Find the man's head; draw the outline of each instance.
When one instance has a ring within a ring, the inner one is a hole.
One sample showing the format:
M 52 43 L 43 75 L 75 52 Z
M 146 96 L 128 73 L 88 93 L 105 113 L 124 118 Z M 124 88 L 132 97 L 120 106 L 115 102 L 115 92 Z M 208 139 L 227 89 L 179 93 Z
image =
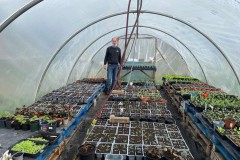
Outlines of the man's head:
M 117 46 L 117 39 L 118 38 L 114 37 L 113 36 L 112 41 L 113 46 Z

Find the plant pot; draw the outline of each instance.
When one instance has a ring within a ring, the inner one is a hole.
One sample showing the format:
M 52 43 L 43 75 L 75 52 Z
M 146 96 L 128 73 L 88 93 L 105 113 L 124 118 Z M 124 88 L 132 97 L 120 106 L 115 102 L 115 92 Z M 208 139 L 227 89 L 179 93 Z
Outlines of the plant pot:
M 50 125 L 46 122 L 42 122 L 40 125 L 40 129 L 43 131 L 47 132 L 48 130 L 48 126 Z
M 23 157 L 24 153 L 18 152 L 16 153 L 14 153 L 12 157 L 13 157 L 13 160 L 23 160 Z
M 94 160 L 95 158 L 95 146 L 91 144 L 84 144 L 86 145 L 81 145 L 79 148 L 79 152 L 78 154 L 79 160 Z
M 57 118 L 57 127 L 60 127 L 63 123 L 63 118 Z
M 69 121 L 68 117 L 64 117 L 63 120 L 63 125 L 67 126 L 66 125 L 70 122 Z
M 26 123 L 21 125 L 21 129 L 25 131 L 29 130 L 30 128 L 29 124 Z
M 12 124 L 14 129 L 16 130 L 20 130 L 21 129 L 21 125 L 20 122 L 16 121 L 15 120 Z
M 224 123 L 225 121 L 225 127 L 229 129 L 233 129 L 235 127 L 236 121 L 233 119 L 225 119 Z
M 123 160 L 123 155 L 111 154 L 107 154 L 105 158 L 105 160 Z
M 37 122 L 32 122 L 34 123 L 30 123 L 30 128 L 31 132 L 34 132 L 39 130 L 39 123 Z
M 5 123 L 7 129 L 12 129 L 13 128 L 12 124 L 12 120 L 6 120 Z
M 6 127 L 5 120 L 6 119 L 0 119 L 0 128 L 5 128 Z
M 214 130 L 218 127 L 222 127 L 223 128 L 225 123 L 222 121 L 213 121 L 214 129 Z

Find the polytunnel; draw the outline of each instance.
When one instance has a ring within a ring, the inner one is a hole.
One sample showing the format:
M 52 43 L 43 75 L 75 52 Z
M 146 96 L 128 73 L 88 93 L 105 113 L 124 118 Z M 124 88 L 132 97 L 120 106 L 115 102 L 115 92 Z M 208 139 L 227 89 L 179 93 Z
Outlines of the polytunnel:
M 28 106 L 38 101 L 45 95 L 53 91 L 84 78 L 106 78 L 106 71 L 103 67 L 104 59 L 107 47 L 111 45 L 112 38 L 117 36 L 119 48 L 125 56 L 124 63 L 137 61 L 150 62 L 154 60 L 156 69 L 155 82 L 161 84 L 164 75 L 181 75 L 194 77 L 205 83 L 218 88 L 231 95 L 240 96 L 240 0 L 167 0 L 123 0 L 119 1 L 107 0 L 102 1 L 96 0 L 81 1 L 77 0 L 24 0 L 20 1 L 10 0 L 0 0 L 0 105 L 0 111 L 14 112 L 17 107 Z
M 59 2 L 55 1 L 8 1 L 2 0 L 0 6 L 1 33 L 0 37 L 1 47 L 1 108 L 13 108 L 26 104 L 30 104 L 48 92 L 81 78 L 88 76 L 104 76 L 104 71 L 99 69 L 103 64 L 103 59 L 106 47 L 113 36 L 120 37 L 125 35 L 127 6 L 129 2 L 125 1 L 114 2 L 106 1 L 101 4 L 97 1 L 92 0 L 87 2 L 75 1 L 70 2 L 64 1 Z M 239 2 L 234 0 L 228 1 L 215 0 L 211 1 L 173 1 L 169 2 L 157 1 L 143 1 L 138 23 L 138 34 L 148 34 L 148 37 L 155 37 L 156 43 L 152 40 L 152 45 L 157 49 L 151 50 L 159 55 L 159 50 L 165 57 L 166 62 L 159 60 L 157 66 L 160 71 L 157 75 L 157 79 L 161 79 L 163 72 L 190 75 L 210 84 L 221 88 L 228 93 L 240 95 L 239 74 L 239 18 Z M 137 15 L 138 1 L 133 1 L 130 10 L 128 27 L 129 33 L 133 26 Z M 144 44 L 143 39 L 138 45 Z

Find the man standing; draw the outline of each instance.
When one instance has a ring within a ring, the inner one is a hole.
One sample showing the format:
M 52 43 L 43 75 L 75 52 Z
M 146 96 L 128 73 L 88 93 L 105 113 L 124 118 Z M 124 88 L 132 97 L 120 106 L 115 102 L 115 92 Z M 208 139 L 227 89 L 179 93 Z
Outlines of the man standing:
M 104 60 L 104 69 L 107 69 L 107 73 L 106 90 L 106 94 L 108 95 L 113 88 L 114 84 L 115 83 L 117 79 L 117 75 L 119 67 L 119 64 L 121 64 L 121 51 L 119 47 L 117 47 L 117 42 L 118 42 L 116 37 L 112 38 L 112 46 L 111 46 L 107 48 Z

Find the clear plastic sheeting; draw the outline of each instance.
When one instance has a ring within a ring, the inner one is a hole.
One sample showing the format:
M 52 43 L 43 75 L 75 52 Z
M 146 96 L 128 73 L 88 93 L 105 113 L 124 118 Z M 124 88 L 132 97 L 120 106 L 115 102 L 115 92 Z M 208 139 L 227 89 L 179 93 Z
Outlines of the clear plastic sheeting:
M 156 65 L 157 69 L 156 76 L 156 81 L 161 82 L 162 77 L 164 74 L 168 74 L 183 75 L 192 76 L 185 61 L 182 57 L 180 53 L 178 53 L 178 51 L 165 42 L 161 40 L 158 40 L 157 47 Z
M 23 105 L 29 105 L 46 93 L 72 82 L 78 79 L 88 77 L 104 77 L 107 73 L 102 67 L 106 49 L 110 44 L 112 36 L 120 37 L 125 35 L 126 15 L 128 0 L 117 1 L 107 0 L 103 3 L 97 0 L 80 1 L 76 0 L 51 0 L 40 2 L 19 16 L 4 29 L 0 34 L 0 106 L 1 110 L 12 110 Z M 127 55 L 130 54 L 130 59 L 133 59 L 132 54 L 137 48 L 140 45 L 144 47 L 146 51 L 141 52 L 141 57 L 148 58 L 150 53 L 154 52 L 159 60 L 157 64 L 157 77 L 159 80 L 164 73 L 191 75 L 222 89 L 231 94 L 240 95 L 240 87 L 239 83 L 240 75 L 240 17 L 240 5 L 239 0 L 191 0 L 193 1 L 185 0 L 180 1 L 176 0 L 166 1 L 152 0 L 150 1 L 143 1 L 142 12 L 140 15 L 138 31 L 139 35 L 146 35 L 151 36 L 157 39 L 157 43 L 146 40 L 146 43 L 138 41 L 134 45 L 135 50 L 128 48 Z M 10 0 L 1 0 L 0 5 L 0 24 L 27 4 L 33 2 L 29 0 L 16 1 Z M 129 35 L 136 18 L 137 13 L 129 13 Z M 132 0 L 131 8 L 131 12 L 136 11 L 137 7 L 137 0 Z M 119 45 L 123 52 L 124 42 L 121 40 Z M 156 51 L 149 49 L 156 45 Z M 132 41 L 128 47 L 132 47 Z
M 32 0 L 1 0 L 0 3 L 0 24 L 1 24 L 8 18 L 13 14 L 16 12 L 25 5 L 29 3 Z

